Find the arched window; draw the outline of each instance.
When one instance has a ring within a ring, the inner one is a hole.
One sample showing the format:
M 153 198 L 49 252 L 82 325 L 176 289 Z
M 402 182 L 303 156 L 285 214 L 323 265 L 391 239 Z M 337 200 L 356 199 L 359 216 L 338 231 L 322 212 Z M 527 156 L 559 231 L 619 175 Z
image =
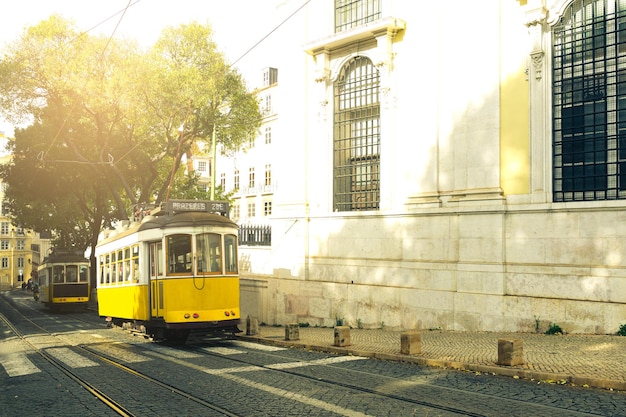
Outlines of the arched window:
M 347 62 L 342 69 L 334 87 L 334 210 L 342 211 L 378 210 L 380 202 L 380 130 L 379 73 L 368 57 L 357 56 Z
M 559 22 L 553 28 L 553 60 L 552 64 L 553 102 L 553 201 L 605 200 L 626 198 L 626 4 L 619 0 L 575 0 L 565 11 Z

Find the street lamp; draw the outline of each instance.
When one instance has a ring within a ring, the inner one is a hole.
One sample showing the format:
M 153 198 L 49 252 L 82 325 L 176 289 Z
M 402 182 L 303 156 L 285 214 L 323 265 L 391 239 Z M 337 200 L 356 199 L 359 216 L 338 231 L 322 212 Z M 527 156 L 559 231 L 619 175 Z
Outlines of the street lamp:
M 212 201 L 215 200 L 216 178 L 216 159 L 217 155 L 216 136 L 216 122 L 215 118 L 213 123 L 212 138 L 212 152 L 211 171 L 211 189 L 210 198 Z M 217 108 L 221 116 L 226 116 L 230 113 L 231 109 L 229 102 L 225 102 Z
M 216 172 L 216 133 L 216 125 L 214 122 L 212 133 L 212 149 L 211 172 L 211 187 L 210 200 L 213 201 L 215 200 L 215 196 L 216 178 L 215 180 Z
M 15 283 L 14 282 L 14 245 L 10 245 L 11 256 L 10 257 L 9 272 L 10 276 L 11 288 L 13 288 Z

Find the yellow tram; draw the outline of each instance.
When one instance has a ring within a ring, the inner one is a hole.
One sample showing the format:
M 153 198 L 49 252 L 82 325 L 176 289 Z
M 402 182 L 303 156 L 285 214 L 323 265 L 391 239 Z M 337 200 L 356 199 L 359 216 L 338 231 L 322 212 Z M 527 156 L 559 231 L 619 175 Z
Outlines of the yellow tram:
M 185 339 L 191 331 L 195 333 L 225 334 L 238 332 L 240 317 L 240 300 L 237 252 L 238 226 L 227 217 L 229 203 L 216 201 L 170 200 L 138 221 L 115 230 L 105 232 L 95 249 L 97 264 L 97 293 L 99 314 L 120 326 L 129 323 L 131 327 L 140 329 L 156 339 Z
M 85 258 L 83 254 L 72 249 L 55 248 L 42 262 L 38 269 L 38 286 L 39 300 L 52 309 L 59 309 L 63 307 L 86 307 L 90 299 L 91 286 L 89 273 L 90 267 L 89 260 Z

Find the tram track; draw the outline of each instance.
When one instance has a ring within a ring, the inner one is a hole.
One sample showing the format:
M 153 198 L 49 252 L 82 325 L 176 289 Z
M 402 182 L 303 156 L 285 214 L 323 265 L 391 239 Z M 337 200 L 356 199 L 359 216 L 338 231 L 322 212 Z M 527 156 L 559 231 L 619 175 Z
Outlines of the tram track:
M 79 386 L 91 394 L 116 414 L 120 416 L 131 417 L 142 415 L 141 413 L 134 412 L 120 401 L 116 400 L 113 395 L 107 394 L 104 389 L 98 387 L 98 383 L 92 383 L 86 378 L 81 376 L 70 367 L 46 351 L 51 347 L 42 348 L 31 340 L 35 336 L 29 336 L 22 333 L 7 317 L 0 313 L 0 320 L 9 328 L 12 333 L 30 349 L 35 352 L 49 364 L 69 378 Z M 73 345 L 72 348 L 88 355 L 99 362 L 105 364 L 161 389 L 168 395 L 174 394 L 215 412 L 222 416 L 231 417 L 242 417 L 242 416 L 174 386 L 163 382 L 103 355 L 84 345 Z M 58 333 L 49 331 L 23 314 L 13 306 L 15 313 L 20 315 L 22 319 L 41 331 L 36 337 L 40 339 L 44 337 L 60 341 L 59 345 L 68 345 Z M 72 320 L 78 320 L 75 316 Z
M 465 416 L 482 417 L 493 414 L 485 414 L 458 407 L 453 407 L 431 401 L 385 392 L 380 389 L 372 388 L 343 381 L 334 380 L 297 371 L 298 366 L 287 366 L 281 367 L 274 364 L 270 365 L 265 365 L 256 361 L 252 361 L 223 355 L 205 350 L 204 347 L 213 345 L 220 346 L 227 346 L 234 343 L 225 340 L 217 341 L 206 339 L 207 340 L 181 346 L 176 344 L 170 346 L 190 350 L 201 354 L 234 362 L 244 367 L 257 367 L 262 369 L 312 381 L 318 384 L 325 384 L 333 387 L 345 389 L 359 393 L 375 396 L 381 399 L 398 401 L 411 404 L 431 410 Z M 595 415 L 602 416 L 602 413 L 580 413 L 557 405 L 533 404 L 533 408 L 545 413 L 550 414 L 557 411 L 571 416 L 590 416 Z M 464 394 L 463 390 L 435 385 L 431 387 L 440 391 L 439 399 L 449 398 L 451 393 L 457 394 Z M 401 383 L 393 378 L 370 374 L 365 371 L 354 371 L 355 372 L 379 379 L 388 379 L 391 385 Z M 284 362 L 284 357 L 265 351 L 260 351 L 255 354 L 277 359 L 274 363 Z M 508 399 L 512 407 L 528 407 L 528 402 L 512 399 Z M 465 392 L 469 395 L 479 395 L 491 400 L 498 399 L 502 402 L 502 398 L 474 392 Z M 337 365 L 328 364 L 324 365 L 319 361 L 318 366 L 332 367 Z M 183 361 L 176 361 L 183 366 L 190 366 Z M 346 378 L 346 380 L 362 380 L 357 378 Z M 251 342 L 243 342 L 248 345 Z
M 322 377 L 318 374 L 308 374 L 295 370 L 300 368 L 310 369 L 310 367 L 301 367 L 288 364 L 280 366 L 274 365 L 265 365 L 256 361 L 251 361 L 227 356 L 226 358 L 245 367 L 259 367 L 267 370 L 301 378 L 362 393 L 376 396 L 382 399 L 388 399 L 416 405 L 431 410 L 441 411 L 463 416 L 482 417 L 494 414 L 485 414 L 464 408 L 454 407 L 431 401 L 385 392 L 377 388 L 370 388 L 352 383 L 340 381 Z M 439 391 L 439 398 L 450 398 L 453 393 L 457 395 L 464 393 L 468 395 L 479 396 L 493 400 L 505 401 L 510 402 L 512 409 L 519 407 L 529 408 L 528 401 L 509 399 L 504 400 L 500 397 L 473 392 L 437 385 L 432 385 L 427 382 L 416 382 L 416 385 L 429 385 Z M 543 414 L 554 415 L 553 412 L 558 412 L 572 417 L 579 416 L 604 416 L 602 413 L 577 412 L 557 405 L 533 404 L 532 407 Z M 406 381 L 387 376 L 383 376 L 362 371 L 350 370 L 356 374 L 361 374 L 371 378 L 378 378 L 380 386 L 391 385 L 402 385 Z M 201 347 L 191 346 L 192 350 L 211 356 L 224 358 L 225 356 L 216 353 L 208 352 Z M 261 351 L 256 354 L 276 358 L 276 360 L 284 360 L 283 356 L 276 355 L 269 352 Z M 328 364 L 319 361 L 317 366 L 328 367 L 334 367 L 339 370 L 332 362 Z M 363 379 L 358 377 L 352 378 L 345 378 L 346 381 L 353 380 L 359 381 Z M 390 383 L 384 384 L 382 379 L 387 379 Z M 345 372 L 345 368 L 340 369 Z
M 246 415 L 278 415 L 274 414 L 250 414 L 250 407 L 245 411 L 235 405 L 231 409 L 228 401 L 220 400 L 215 396 L 248 390 L 255 396 L 270 398 L 280 397 L 290 402 L 300 402 L 299 406 L 307 410 L 320 409 L 322 415 L 367 416 L 389 414 L 375 409 L 361 409 L 353 403 L 342 408 L 331 393 L 348 398 L 366 398 L 368 404 L 388 404 L 388 410 L 413 410 L 413 413 L 396 415 L 445 415 L 484 416 L 503 415 L 502 408 L 527 410 L 527 415 L 574 416 L 607 415 L 600 413 L 576 411 L 556 401 L 531 401 L 502 397 L 502 392 L 478 391 L 451 384 L 447 386 L 435 382 L 428 372 L 401 372 L 399 377 L 394 376 L 395 372 L 376 373 L 379 361 L 362 358 L 373 363 L 365 366 L 347 364 L 360 358 L 329 355 L 324 358 L 305 349 L 281 349 L 275 353 L 266 346 L 238 340 L 204 340 L 185 345 L 148 341 L 130 336 L 132 331 L 113 332 L 121 337 L 106 338 L 96 343 L 76 343 L 77 338 L 68 345 L 111 369 L 132 376 L 132 381 L 141 381 L 173 396 L 187 400 L 217 415 L 231 416 Z M 96 383 L 89 386 L 80 386 L 97 397 L 99 392 L 110 398 L 99 401 L 112 401 L 110 408 L 118 415 L 142 415 L 133 409 L 129 410 L 124 401 L 115 402 L 115 397 Z M 61 316 L 72 320 L 105 327 L 105 323 L 92 315 L 68 313 Z M 147 362 L 135 362 L 128 359 L 133 355 L 153 358 L 150 362 L 159 364 L 157 370 Z M 173 372 L 199 381 L 187 389 L 181 378 L 173 377 Z M 62 337 L 62 331 L 51 332 L 31 321 L 32 325 L 37 326 L 39 334 L 46 332 L 49 337 Z M 65 374 L 78 383 L 83 377 L 65 368 Z M 139 382 L 132 382 L 133 390 L 138 391 Z M 58 329 L 73 327 L 66 323 L 60 325 Z M 222 388 L 208 389 L 215 386 Z

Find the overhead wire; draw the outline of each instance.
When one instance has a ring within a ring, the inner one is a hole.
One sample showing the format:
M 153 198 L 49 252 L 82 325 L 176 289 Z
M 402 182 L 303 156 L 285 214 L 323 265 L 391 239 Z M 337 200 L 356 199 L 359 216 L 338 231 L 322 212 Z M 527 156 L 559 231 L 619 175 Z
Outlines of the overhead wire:
M 70 43 L 100 26 L 121 13 L 122 14 L 110 36 L 109 36 L 105 45 L 100 53 L 102 57 L 119 26 L 127 10 L 141 1 L 142 0 L 129 0 L 127 6 L 120 10 L 88 29 L 82 32 L 67 42 Z M 238 58 L 228 66 L 232 67 L 242 59 L 258 46 L 305 7 L 309 4 L 311 0 L 307 0 L 299 7 L 248 49 Z M 38 159 L 43 160 L 58 138 L 70 115 L 77 104 L 75 102 L 74 105 L 64 120 L 45 153 L 41 152 Z M 84 162 L 74 161 L 77 163 L 81 163 L 98 165 L 103 164 L 109 165 L 114 163 L 114 162 L 109 155 L 109 161 L 103 162 Z M 55 161 L 51 160 L 50 162 L 72 162 L 60 160 Z M 88 83 L 86 79 L 85 84 Z
M 112 32 L 108 37 L 106 42 L 99 54 L 99 58 L 103 58 L 104 54 L 123 19 L 127 10 L 132 6 L 142 0 L 129 0 L 127 6 L 90 28 L 80 33 L 66 42 L 66 45 L 73 42 L 77 39 L 98 27 L 121 13 L 121 15 Z M 66 116 L 46 151 L 39 154 L 37 158 L 43 161 L 45 159 L 46 155 L 55 144 L 70 116 L 77 105 L 75 101 L 69 112 Z M 109 161 L 96 163 L 92 162 L 81 162 L 83 163 L 96 165 L 107 164 L 107 165 L 112 163 L 110 155 L 109 157 Z M 70 162 L 68 161 L 56 161 L 52 160 L 49 162 Z M 85 79 L 83 87 L 87 84 L 88 79 Z
M 230 65 L 232 67 L 260 44 L 277 30 L 284 24 L 288 21 L 296 14 L 306 6 L 311 0 L 308 0 L 286 18 L 274 28 L 266 35 L 257 42 L 245 52 Z

